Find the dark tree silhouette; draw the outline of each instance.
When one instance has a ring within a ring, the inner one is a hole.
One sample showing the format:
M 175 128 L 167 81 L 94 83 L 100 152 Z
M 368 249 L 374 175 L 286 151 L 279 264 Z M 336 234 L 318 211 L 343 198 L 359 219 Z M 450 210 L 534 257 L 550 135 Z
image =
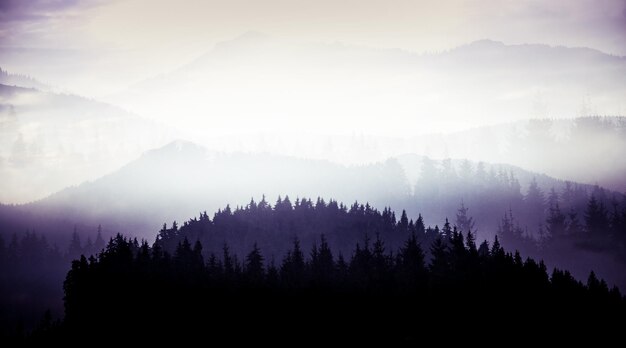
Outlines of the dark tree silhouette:
M 248 281 L 255 285 L 259 286 L 263 282 L 265 275 L 264 267 L 263 262 L 264 259 L 256 243 L 255 243 L 252 250 L 246 257 L 245 271 L 245 275 Z
M 202 258 L 202 246 L 198 240 L 191 244 L 186 237 L 178 243 L 173 258 L 161 249 L 161 237 L 151 246 L 119 235 L 111 239 L 104 251 L 95 258 L 75 260 L 64 284 L 66 314 L 63 322 L 55 326 L 45 319 L 38 337 L 54 334 L 75 338 L 86 337 L 106 332 L 109 338 L 128 336 L 130 332 L 157 334 L 161 337 L 178 336 L 183 329 L 188 333 L 208 331 L 213 340 L 255 341 L 278 338 L 266 336 L 276 326 L 284 329 L 281 338 L 300 337 L 316 324 L 328 325 L 324 331 L 316 330 L 316 339 L 332 337 L 354 341 L 416 341 L 423 329 L 437 330 L 446 318 L 468 318 L 467 313 L 477 313 L 487 303 L 494 304 L 481 320 L 465 324 L 485 326 L 485 322 L 503 324 L 501 317 L 513 309 L 520 317 L 548 315 L 551 321 L 557 318 L 566 322 L 609 322 L 614 315 L 624 315 L 624 301 L 617 289 L 610 288 L 592 272 L 585 286 L 575 280 L 568 272 L 555 269 L 550 278 L 544 264 L 530 259 L 523 260 L 520 253 L 506 253 L 496 236 L 491 249 L 485 240 L 478 249 L 472 232 L 464 234 L 455 228 L 447 235 L 440 233 L 430 247 L 430 262 L 426 261 L 415 231 L 411 231 L 394 256 L 378 234 L 372 243 L 367 235 L 355 245 L 348 263 L 340 252 L 336 260 L 325 237 L 321 235 L 306 257 L 297 238 L 293 240 L 292 247 L 283 258 L 279 271 L 272 260 L 265 267 L 262 251 L 256 243 L 247 254 L 242 272 L 227 246 L 223 246 L 223 256 L 220 261 L 213 253 L 205 264 Z M 261 313 L 264 320 L 251 319 Z M 517 317 L 509 318 L 508 324 L 514 323 Z
M 397 222 L 393 212 L 387 208 L 381 213 L 368 205 L 354 204 L 349 208 L 335 201 L 297 199 L 293 205 L 286 196 L 278 202 L 279 209 L 270 207 L 265 200 L 232 211 L 228 206 L 210 219 L 205 213 L 181 225 L 164 226 L 153 244 L 116 234 L 96 256 L 82 255 L 74 260 L 64 282 L 65 317 L 58 323 L 39 311 L 39 328 L 32 332 L 33 339 L 56 337 L 60 340 L 83 340 L 94 336 L 120 340 L 123 336 L 176 337 L 200 333 L 214 340 L 246 341 L 276 338 L 277 327 L 282 338 L 307 338 L 313 328 L 320 339 L 337 337 L 350 341 L 399 342 L 418 341 L 424 332 L 445 328 L 449 333 L 451 317 L 463 321 L 467 327 L 504 324 L 516 327 L 530 316 L 546 323 L 621 325 L 624 317 L 624 302 L 619 291 L 592 273 L 583 285 L 568 272 L 556 269 L 549 275 L 543 262 L 528 258 L 525 251 L 507 252 L 500 242 L 517 243 L 531 250 L 533 245 L 509 210 L 503 219 L 498 233 L 492 243 L 483 240 L 478 248 L 474 232 L 460 230 L 446 221 L 443 229 L 425 227 L 421 216 L 415 221 L 402 217 Z M 54 257 L 64 263 L 63 257 L 42 238 L 32 233 L 23 238 L 13 237 L 8 245 L 0 240 L 0 265 L 4 271 L 17 266 L 22 258 L 24 269 L 38 263 L 47 265 Z M 619 228 L 622 218 L 605 215 L 600 203 L 590 201 L 587 217 L 603 216 L 610 228 Z M 249 243 L 243 257 L 225 242 L 238 239 Z M 276 253 L 275 245 L 288 244 L 287 252 Z M 620 231 L 613 229 L 602 238 L 611 238 Z M 305 248 L 299 236 L 311 241 Z M 3 272 L 1 280 L 14 281 Z M 257 238 L 269 244 L 252 243 Z
M 455 225 L 463 232 L 468 233 L 466 232 L 477 233 L 474 227 L 475 223 L 472 217 L 467 214 L 469 209 L 465 206 L 463 201 L 461 201 L 461 204 L 457 212 Z

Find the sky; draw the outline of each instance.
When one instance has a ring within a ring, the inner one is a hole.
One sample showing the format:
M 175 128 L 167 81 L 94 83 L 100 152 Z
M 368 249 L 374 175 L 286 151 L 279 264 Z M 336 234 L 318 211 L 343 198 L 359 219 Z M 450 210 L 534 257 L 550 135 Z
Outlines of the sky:
M 0 0 L 0 63 L 19 73 L 37 74 L 39 78 L 71 91 L 98 97 L 112 93 L 133 83 L 182 65 L 210 49 L 215 43 L 230 39 L 249 31 L 259 31 L 277 37 L 319 42 L 342 42 L 379 48 L 398 48 L 418 52 L 440 52 L 475 40 L 490 39 L 512 44 L 529 43 L 589 47 L 617 55 L 626 55 L 626 0 L 564 0 L 542 1 L 499 0 L 426 0 L 422 1 L 354 0 L 341 1 L 331 0 L 306 1 L 296 0 L 232 0 L 228 1 L 196 0 L 167 1 L 157 0 Z M 54 54 L 39 54 L 42 60 L 22 59 L 22 65 L 9 58 L 9 47 L 54 50 Z M 99 84 L 93 84 L 92 77 L 98 77 Z

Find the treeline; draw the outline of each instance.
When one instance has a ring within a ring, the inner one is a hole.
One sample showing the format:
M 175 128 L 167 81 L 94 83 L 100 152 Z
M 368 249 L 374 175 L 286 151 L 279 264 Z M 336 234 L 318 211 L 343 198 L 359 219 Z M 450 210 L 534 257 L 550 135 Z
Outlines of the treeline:
M 106 244 L 102 234 L 102 227 L 98 226 L 94 241 L 89 234 L 84 242 L 81 239 L 81 235 L 76 228 L 72 231 L 69 243 L 61 249 L 56 243 L 49 243 L 45 235 L 34 232 L 28 231 L 20 235 L 13 233 L 7 242 L 1 233 L 0 235 L 0 265 L 11 267 L 16 265 L 33 263 L 35 264 L 52 262 L 55 260 L 72 260 L 77 258 L 81 255 L 89 255 L 96 254 L 103 250 Z
M 446 320 L 448 314 L 468 319 L 486 311 L 485 306 L 497 306 L 496 313 L 504 317 L 517 310 L 520 316 L 541 313 L 587 322 L 586 314 L 603 317 L 605 312 L 623 317 L 623 300 L 617 288 L 609 286 L 592 273 L 584 285 L 565 271 L 554 270 L 550 275 L 543 262 L 522 258 L 523 253 L 506 253 L 497 237 L 492 245 L 485 241 L 477 246 L 473 219 L 462 203 L 453 222 L 446 220 L 441 227 L 425 227 L 421 215 L 414 221 L 403 211 L 399 218 L 389 207 L 379 211 L 368 205 L 355 203 L 348 207 L 335 201 L 298 199 L 293 203 L 286 197 L 277 200 L 273 207 L 264 199 L 232 210 L 228 207 L 217 212 L 212 219 L 205 212 L 181 225 L 163 226 L 153 245 L 118 235 L 110 240 L 103 252 L 101 237 L 82 243 L 77 233 L 73 235 L 67 253 L 50 246 L 43 238 L 31 233 L 20 239 L 16 237 L 0 249 L 4 290 L 19 283 L 15 274 L 24 274 L 24 280 L 37 278 L 29 270 L 45 277 L 56 263 L 65 273 L 70 255 L 86 254 L 73 263 L 64 285 L 66 317 L 62 323 L 54 322 L 49 312 L 42 319 L 34 336 L 46 339 L 55 336 L 99 334 L 124 328 L 138 332 L 183 326 L 210 325 L 220 334 L 238 335 L 221 320 L 237 321 L 239 317 L 259 313 L 270 321 L 256 328 L 241 324 L 249 330 L 273 331 L 266 325 L 284 326 L 294 333 L 306 329 L 293 323 L 307 323 L 318 315 L 334 314 L 335 325 L 354 335 L 367 327 L 411 340 L 416 337 L 414 326 L 433 325 L 429 320 Z M 25 303 L 40 295 L 61 298 L 61 294 L 44 287 L 32 287 L 40 292 L 30 294 Z M 508 238 L 503 228 L 520 228 L 511 217 L 508 225 L 503 224 L 498 235 Z M 13 306 L 19 297 L 2 297 Z M 41 318 L 43 307 L 39 304 L 37 317 Z M 397 319 L 406 316 L 414 318 L 406 322 Z M 582 225 L 580 233 L 586 233 L 588 226 Z M 54 284 L 59 292 L 61 277 Z M 11 333 L 21 332 L 12 326 Z
M 146 242 L 127 238 L 120 234 L 111 239 L 104 251 L 97 256 L 82 257 L 73 262 L 64 284 L 66 313 L 66 320 L 82 322 L 81 316 L 89 314 L 87 303 L 80 302 L 96 298 L 95 293 L 109 294 L 121 289 L 115 283 L 115 279 L 136 280 L 145 276 L 154 280 L 166 280 L 193 287 L 203 284 L 211 288 L 247 289 L 245 288 L 282 290 L 315 289 L 321 291 L 408 294 L 425 291 L 439 296 L 449 291 L 456 292 L 460 289 L 481 296 L 506 290 L 508 296 L 520 294 L 519 302 L 534 296 L 532 290 L 546 290 L 554 286 L 555 295 L 541 294 L 540 297 L 558 295 L 554 302 L 564 301 L 583 294 L 593 300 L 602 300 L 596 304 L 622 305 L 623 299 L 618 288 L 614 286 L 610 288 L 604 280 L 599 280 L 592 271 L 585 284 L 573 278 L 569 272 L 556 269 L 549 275 L 545 265 L 530 258 L 523 259 L 519 252 L 505 252 L 497 237 L 491 245 L 485 240 L 478 246 L 471 232 L 464 234 L 455 230 L 449 235 L 440 234 L 428 249 L 430 257 L 426 256 L 416 235 L 412 233 L 397 252 L 388 249 L 378 235 L 373 241 L 367 237 L 356 244 L 349 258 L 333 252 L 323 234 L 310 250 L 303 250 L 298 239 L 293 240 L 292 246 L 281 260 L 267 259 L 255 243 L 242 260 L 231 253 L 228 246 L 224 244 L 221 255 L 211 253 L 207 259 L 203 256 L 201 241 L 190 243 L 186 238 L 178 244 L 173 255 L 165 251 L 156 242 L 152 247 Z M 107 284 L 111 284 L 113 292 L 106 291 Z
M 70 242 L 62 248 L 48 242 L 45 236 L 32 232 L 27 232 L 21 235 L 13 234 L 7 242 L 0 234 L 0 334 L 17 331 L 29 331 L 41 318 L 42 310 L 49 309 L 54 316 L 60 316 L 63 311 L 61 299 L 63 295 L 61 283 L 67 273 L 73 259 L 79 258 L 81 254 L 89 255 L 96 254 L 104 249 L 105 243 L 101 232 L 99 227 L 94 241 L 89 237 L 82 243 L 78 231 L 74 230 Z
M 501 237 L 504 245 L 522 250 L 527 255 L 541 255 L 548 257 L 580 248 L 593 251 L 611 253 L 622 262 L 626 262 L 626 200 L 619 203 L 615 197 L 608 198 L 605 191 L 596 187 L 589 197 L 583 189 L 574 190 L 572 186 L 567 183 L 564 190 L 560 195 L 555 189 L 551 189 L 547 196 L 539 188 L 534 180 L 530 186 L 527 194 L 524 198 L 524 202 L 535 216 L 544 217 L 544 221 L 535 219 L 536 225 L 534 229 L 527 225 L 522 225 L 511 208 L 504 213 L 496 233 Z
M 416 220 L 409 219 L 405 210 L 398 219 L 390 208 L 379 211 L 366 204 L 355 203 L 348 207 L 331 199 L 328 203 L 319 197 L 315 202 L 307 198 L 297 199 L 292 203 L 289 197 L 279 198 L 272 207 L 264 198 L 259 202 L 252 201 L 247 205 L 233 210 L 229 207 L 218 211 L 211 220 L 206 212 L 180 225 L 175 222 L 170 226 L 164 225 L 159 234 L 157 242 L 166 250 L 172 252 L 181 239 L 199 240 L 214 253 L 226 242 L 239 257 L 244 254 L 251 243 L 256 242 L 269 256 L 281 257 L 289 246 L 284 236 L 299 238 L 307 249 L 311 247 L 319 234 L 324 234 L 332 248 L 345 253 L 351 252 L 352 241 L 377 234 L 394 250 L 400 246 L 408 234 L 414 233 L 422 245 L 430 245 L 440 232 L 448 236 L 454 228 L 477 235 L 476 220 L 463 200 L 455 209 L 457 213 L 440 226 L 426 227 L 420 213 Z M 521 250 L 522 254 L 543 258 L 547 257 L 559 262 L 558 256 L 568 257 L 575 254 L 579 248 L 612 253 L 624 262 L 626 253 L 626 203 L 618 203 L 613 196 L 610 200 L 605 190 L 597 188 L 588 196 L 583 187 L 566 183 L 562 194 L 553 189 L 546 196 L 533 179 L 526 195 L 519 194 L 519 204 L 504 205 L 501 201 L 493 211 L 502 211 L 502 218 L 494 229 L 505 248 Z M 517 186 L 516 191 L 520 190 L 515 178 L 506 175 L 508 188 Z M 498 188 L 499 195 L 510 191 Z
M 420 216 L 415 220 L 409 218 L 404 210 L 399 218 L 390 208 L 385 208 L 382 212 L 369 205 L 356 202 L 349 207 L 334 200 L 327 202 L 320 197 L 315 201 L 305 198 L 297 199 L 292 203 L 288 196 L 284 198 L 279 197 L 273 206 L 266 201 L 264 196 L 259 203 L 253 199 L 245 206 L 232 209 L 228 206 L 217 211 L 211 219 L 205 211 L 197 217 L 185 222 L 180 227 L 175 221 L 169 228 L 165 223 L 158 234 L 156 243 L 167 252 L 174 253 L 178 244 L 186 238 L 191 241 L 200 241 L 206 248 L 204 256 L 220 253 L 223 245 L 228 244 L 235 255 L 242 257 L 254 242 L 263 250 L 267 257 L 280 259 L 291 246 L 290 240 L 299 239 L 305 249 L 310 249 L 323 233 L 331 248 L 346 255 L 350 254 L 356 240 L 361 240 L 367 235 L 371 237 L 378 234 L 391 250 L 397 250 L 410 234 L 414 234 L 420 244 L 429 245 L 442 233 L 451 234 L 453 224 L 447 221 L 442 230 L 438 227 L 425 227 L 423 218 Z
M 292 337 L 302 340 L 339 339 L 351 341 L 393 342 L 418 341 L 431 330 L 448 331 L 458 322 L 466 325 L 461 330 L 475 329 L 487 325 L 512 329 L 531 318 L 536 325 L 555 323 L 574 326 L 603 323 L 616 325 L 624 321 L 624 300 L 617 288 L 610 288 L 592 272 L 584 285 L 565 271 L 556 269 L 549 274 L 543 263 L 504 250 L 496 237 L 491 246 L 486 240 L 477 246 L 474 235 L 452 229 L 449 234 L 439 233 L 430 245 L 419 243 L 423 238 L 414 230 L 406 231 L 405 240 L 397 250 L 389 248 L 378 234 L 371 238 L 366 235 L 346 254 L 333 250 L 324 235 L 319 236 L 311 248 L 303 249 L 298 239 L 291 239 L 288 251 L 280 258 L 269 257 L 253 241 L 244 258 L 238 257 L 224 244 L 219 253 L 209 252 L 206 258 L 201 241 L 182 237 L 171 253 L 163 249 L 163 235 L 152 245 L 119 235 L 111 239 L 105 250 L 96 257 L 83 257 L 74 261 L 64 283 L 65 317 L 61 324 L 48 322 L 37 330 L 34 339 L 101 337 L 112 339 L 131 336 L 159 338 L 176 337 L 184 333 L 189 337 L 205 337 L 210 341 L 226 340 L 230 342 L 270 340 L 274 341 Z
M 470 209 L 476 224 L 483 229 L 477 231 L 480 236 L 491 237 L 496 230 L 504 246 L 521 250 L 525 254 L 540 257 L 550 257 L 553 251 L 584 249 L 611 254 L 626 262 L 626 196 L 606 190 L 598 186 L 591 187 L 566 181 L 554 186 L 554 180 L 542 177 L 525 178 L 529 185 L 522 187 L 519 180 L 511 169 L 489 167 L 481 163 L 475 165 L 468 161 L 453 161 L 449 159 L 440 161 L 424 158 L 421 165 L 420 176 L 416 183 L 408 215 L 421 213 L 431 217 L 445 217 L 458 208 L 460 201 Z

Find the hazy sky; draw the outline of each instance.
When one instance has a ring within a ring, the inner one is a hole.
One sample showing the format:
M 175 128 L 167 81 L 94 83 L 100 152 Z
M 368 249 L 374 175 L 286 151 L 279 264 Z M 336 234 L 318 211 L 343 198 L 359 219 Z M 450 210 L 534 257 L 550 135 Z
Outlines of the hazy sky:
M 540 43 L 571 46 L 586 46 L 619 55 L 626 55 L 626 0 L 562 0 L 540 1 L 502 0 L 424 0 L 420 1 L 356 0 L 343 1 L 329 0 L 306 1 L 294 0 L 236 0 L 222 1 L 202 0 L 172 1 L 150 0 L 107 1 L 99 0 L 0 0 L 0 47 L 18 47 L 63 49 L 68 56 L 90 62 L 86 67 L 74 62 L 68 68 L 60 58 L 41 57 L 47 61 L 29 63 L 34 67 L 12 66 L 0 51 L 0 63 L 21 73 L 30 73 L 72 90 L 93 84 L 85 75 L 85 71 L 104 70 L 108 73 L 92 91 L 86 89 L 81 93 L 97 96 L 111 92 L 128 84 L 183 64 L 211 48 L 214 43 L 232 38 L 252 30 L 280 37 L 326 42 L 337 41 L 366 46 L 401 48 L 418 52 L 443 50 L 475 40 L 487 38 L 510 43 Z M 54 71 L 63 71 L 62 77 L 55 75 Z

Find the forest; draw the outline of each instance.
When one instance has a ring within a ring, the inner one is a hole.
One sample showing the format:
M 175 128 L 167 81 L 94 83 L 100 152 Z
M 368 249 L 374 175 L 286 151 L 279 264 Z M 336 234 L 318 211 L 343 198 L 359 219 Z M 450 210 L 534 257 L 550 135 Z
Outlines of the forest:
M 379 211 L 367 205 L 354 204 L 350 209 L 337 202 L 298 200 L 294 205 L 287 198 L 278 200 L 274 207 L 263 200 L 232 211 L 227 206 L 211 219 L 204 213 L 180 226 L 164 227 L 152 244 L 119 234 L 111 238 L 105 248 L 94 253 L 95 243 L 72 263 L 64 282 L 64 317 L 56 321 L 47 311 L 33 332 L 12 331 L 11 339 L 33 341 L 67 341 L 101 337 L 113 340 L 128 337 L 170 337 L 186 331 L 190 337 L 210 335 L 212 339 L 239 342 L 254 340 L 274 341 L 294 337 L 324 340 L 333 337 L 347 341 L 416 342 L 429 330 L 452 329 L 454 321 L 465 326 L 459 330 L 474 330 L 486 325 L 507 328 L 500 320 L 505 316 L 511 325 L 521 325 L 531 316 L 539 326 L 555 320 L 576 326 L 603 324 L 606 331 L 624 322 L 625 304 L 619 289 L 600 279 L 592 271 L 582 283 L 565 270 L 548 270 L 544 262 L 522 257 L 519 251 L 505 251 L 499 238 L 478 243 L 474 234 L 448 222 L 441 228 L 424 228 L 421 218 L 416 221 L 409 220 L 404 212 L 398 220 L 390 209 Z M 461 209 L 457 218 L 457 224 L 472 224 Z M 228 244 L 225 236 L 238 237 L 240 244 Z M 80 242 L 74 238 L 72 245 L 79 248 Z

